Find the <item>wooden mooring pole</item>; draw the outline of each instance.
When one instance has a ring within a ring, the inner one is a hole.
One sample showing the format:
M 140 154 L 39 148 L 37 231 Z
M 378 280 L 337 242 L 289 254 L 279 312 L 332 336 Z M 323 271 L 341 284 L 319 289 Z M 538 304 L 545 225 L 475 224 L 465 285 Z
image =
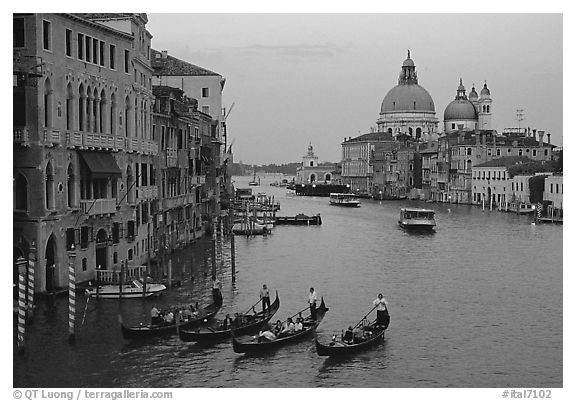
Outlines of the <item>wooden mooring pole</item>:
M 69 300 L 69 309 L 68 313 L 69 327 L 69 332 L 68 341 L 71 345 L 75 343 L 75 324 L 76 302 L 76 289 L 75 266 L 76 253 L 73 243 L 71 248 L 68 252 L 69 266 L 69 282 L 68 286 Z
M 216 259 L 216 229 L 214 221 L 212 221 L 212 238 L 211 249 L 212 269 L 212 276 L 216 276 L 216 264 L 217 266 Z
M 233 234 L 231 234 L 231 254 L 232 274 L 232 281 L 234 284 L 236 280 L 235 251 L 235 235 Z
M 30 323 L 33 321 L 34 299 L 35 272 L 36 250 L 34 242 L 33 241 L 29 252 L 28 265 L 27 274 L 28 272 L 28 284 L 27 315 L 27 319 Z
M 19 275 L 18 290 L 18 329 L 17 346 L 19 354 L 24 352 L 26 314 L 26 280 L 25 276 L 26 268 L 26 260 L 21 257 L 17 259 L 16 264 L 18 268 Z

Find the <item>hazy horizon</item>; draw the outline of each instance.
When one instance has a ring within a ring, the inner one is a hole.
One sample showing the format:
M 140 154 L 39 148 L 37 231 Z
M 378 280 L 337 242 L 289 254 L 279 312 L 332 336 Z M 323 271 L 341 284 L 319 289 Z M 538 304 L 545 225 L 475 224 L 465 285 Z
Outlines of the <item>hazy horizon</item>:
M 562 97 L 563 83 L 562 14 L 148 14 L 148 30 L 153 34 L 152 47 L 157 50 L 167 50 L 172 56 L 217 72 L 227 79 L 223 94 L 223 107 L 235 105 L 227 121 L 229 141 L 234 140 L 234 160 L 249 164 L 280 164 L 300 161 L 311 141 L 320 160 L 339 162 L 343 138 L 368 132 L 376 125 L 381 103 L 388 90 L 396 85 L 402 63 L 409 48 L 417 70 L 420 85 L 427 89 L 433 98 L 440 132 L 445 108 L 454 98 L 461 77 L 468 93 L 474 83 L 478 93 L 486 80 L 493 99 L 493 128 L 501 132 L 504 128 L 517 127 L 516 109 L 525 109 L 521 126 L 550 131 L 552 144 L 562 145 Z

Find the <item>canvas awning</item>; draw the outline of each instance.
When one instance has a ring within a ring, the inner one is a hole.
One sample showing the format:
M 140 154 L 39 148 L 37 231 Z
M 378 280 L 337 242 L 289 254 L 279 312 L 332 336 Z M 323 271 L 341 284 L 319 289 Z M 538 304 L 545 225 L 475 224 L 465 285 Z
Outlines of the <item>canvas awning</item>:
M 121 171 L 112 155 L 108 153 L 96 152 L 80 152 L 81 157 L 90 171 L 93 178 L 121 177 Z

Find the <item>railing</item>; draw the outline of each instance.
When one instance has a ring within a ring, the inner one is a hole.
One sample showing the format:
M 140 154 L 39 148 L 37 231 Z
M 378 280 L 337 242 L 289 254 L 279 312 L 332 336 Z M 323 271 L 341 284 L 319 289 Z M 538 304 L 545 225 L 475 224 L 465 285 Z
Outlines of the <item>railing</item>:
M 80 208 L 83 214 L 87 214 L 89 216 L 99 215 L 106 214 L 111 214 L 116 213 L 116 199 L 98 199 L 94 200 L 80 200 Z
M 194 203 L 194 194 L 185 194 L 183 195 L 179 195 L 174 197 L 162 199 L 162 205 L 163 209 L 171 209 L 176 208 L 182 206 L 186 206 Z
M 143 186 L 145 187 L 140 187 L 136 189 L 136 195 L 138 199 L 146 199 L 157 198 L 158 196 L 158 187 L 156 186 Z
M 27 127 L 15 127 L 13 131 L 14 133 L 14 143 L 24 144 L 28 143 L 29 139 L 29 133 Z
M 60 145 L 61 143 L 61 138 L 60 131 L 48 129 L 44 129 L 43 136 L 43 142 L 48 144 L 55 145 Z
M 120 270 L 96 270 L 96 281 L 100 284 L 120 284 Z M 129 281 L 129 280 L 143 278 L 144 273 L 146 268 L 145 266 L 128 266 L 124 269 L 124 273 L 123 282 L 125 283 Z

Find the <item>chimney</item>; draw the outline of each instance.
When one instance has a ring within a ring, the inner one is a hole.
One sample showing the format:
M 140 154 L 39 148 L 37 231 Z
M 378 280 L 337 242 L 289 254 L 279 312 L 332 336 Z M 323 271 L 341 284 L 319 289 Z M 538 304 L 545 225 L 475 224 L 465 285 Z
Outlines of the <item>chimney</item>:
M 535 129 L 531 130 L 533 131 L 533 137 L 536 141 L 536 134 L 537 130 Z
M 543 143 L 544 131 L 540 130 L 542 131 L 538 131 L 539 139 L 539 146 L 542 147 L 543 145 Z
M 515 149 L 518 145 L 518 141 L 517 140 L 514 140 L 512 141 L 512 145 Z
M 493 146 L 496 147 L 496 135 L 493 134 L 492 136 L 493 140 Z
M 550 139 L 551 134 L 549 133 L 547 133 L 547 143 L 550 145 L 551 144 Z
M 163 60 L 167 59 L 168 51 L 166 50 L 162 50 L 162 59 L 165 59 Z

